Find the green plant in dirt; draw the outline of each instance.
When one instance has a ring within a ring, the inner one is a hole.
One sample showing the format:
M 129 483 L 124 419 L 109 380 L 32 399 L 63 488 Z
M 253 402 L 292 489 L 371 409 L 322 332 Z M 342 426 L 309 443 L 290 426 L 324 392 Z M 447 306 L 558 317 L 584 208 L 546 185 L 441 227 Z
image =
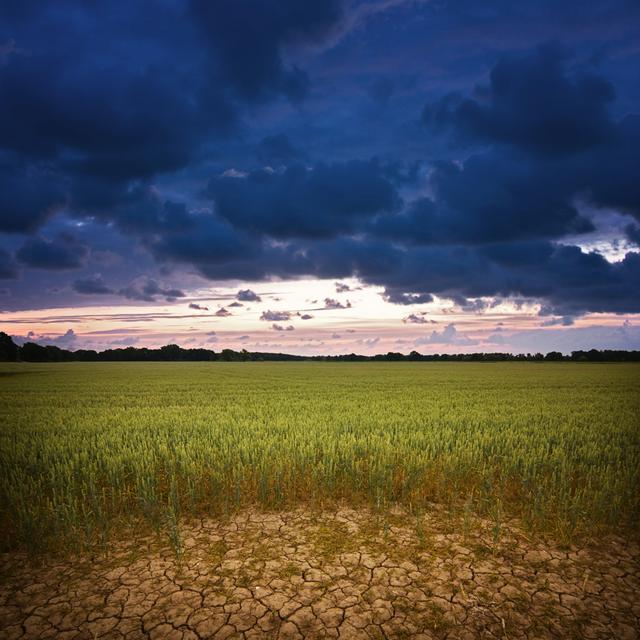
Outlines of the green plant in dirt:
M 416 535 L 418 539 L 420 546 L 424 546 L 425 535 L 423 526 L 422 525 L 422 520 L 418 512 L 416 515 L 416 523 L 415 527 Z
M 477 516 L 490 519 L 493 539 L 499 540 L 506 520 L 517 516 L 530 530 L 548 532 L 565 542 L 607 530 L 638 530 L 640 507 L 640 368 L 637 364 L 585 365 L 572 363 L 321 363 L 1 363 L 0 373 L 0 549 L 24 548 L 33 552 L 105 545 L 127 527 L 147 527 L 167 535 L 176 552 L 181 554 L 180 519 L 223 515 L 249 504 L 278 509 L 342 502 L 373 507 L 388 539 L 391 507 L 398 502 L 425 512 L 434 502 L 444 506 L 468 536 Z
M 294 576 L 298 576 L 302 573 L 300 569 L 295 563 L 289 562 L 283 566 L 280 570 L 279 574 L 280 578 L 285 579 L 290 578 Z
M 183 549 L 182 538 L 180 528 L 180 519 L 181 515 L 180 506 L 180 500 L 177 487 L 176 479 L 172 476 L 170 479 L 168 501 L 167 508 L 165 512 L 166 525 L 168 536 L 172 549 L 178 560 L 182 559 L 183 553 Z
M 498 498 L 492 506 L 490 510 L 490 514 L 492 521 L 492 525 L 491 529 L 493 544 L 495 545 L 499 541 L 502 529 L 502 509 L 501 500 Z
M 468 538 L 471 532 L 473 516 L 473 492 L 471 492 L 464 502 L 463 509 L 463 534 L 465 538 Z

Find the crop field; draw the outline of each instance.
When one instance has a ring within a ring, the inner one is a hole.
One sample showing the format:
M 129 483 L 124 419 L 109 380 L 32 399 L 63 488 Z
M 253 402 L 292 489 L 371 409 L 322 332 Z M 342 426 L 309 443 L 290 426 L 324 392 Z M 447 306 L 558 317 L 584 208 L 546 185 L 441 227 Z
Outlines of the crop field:
M 640 369 L 635 365 L 396 363 L 91 363 L 2 365 L 0 372 L 0 500 L 2 548 L 40 550 L 104 544 L 129 524 L 165 532 L 179 549 L 181 517 L 228 514 L 252 504 L 269 510 L 322 505 L 337 501 L 384 510 L 398 503 L 417 513 L 436 502 L 459 514 L 488 516 L 498 532 L 504 518 L 517 516 L 528 530 L 550 533 L 564 540 L 611 530 L 637 530 L 640 513 Z
M 638 542 L 640 507 L 640 366 L 630 364 L 520 363 L 216 363 L 127 363 L 1 364 L 0 372 L 0 637 L 13 638 L 139 639 L 308 638 L 466 640 L 473 638 L 636 638 L 640 633 L 640 547 Z

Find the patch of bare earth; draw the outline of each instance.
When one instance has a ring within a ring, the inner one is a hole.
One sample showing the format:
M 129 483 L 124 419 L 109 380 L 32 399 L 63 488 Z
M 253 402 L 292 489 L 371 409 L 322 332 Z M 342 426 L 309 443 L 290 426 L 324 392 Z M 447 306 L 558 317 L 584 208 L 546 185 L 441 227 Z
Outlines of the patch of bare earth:
M 513 525 L 504 525 L 498 533 L 489 523 L 474 519 L 466 534 L 445 521 L 437 509 L 418 518 L 398 510 L 383 516 L 364 510 L 341 509 L 333 512 L 264 513 L 248 510 L 224 520 L 204 520 L 182 525 L 182 552 L 180 556 L 151 536 L 114 547 L 107 555 L 46 562 L 38 566 L 15 554 L 4 556 L 0 589 L 0 638 L 173 638 L 184 640 L 211 638 L 526 638 L 640 638 L 640 567 L 638 546 L 617 538 L 606 539 L 596 548 L 563 548 L 527 538 Z

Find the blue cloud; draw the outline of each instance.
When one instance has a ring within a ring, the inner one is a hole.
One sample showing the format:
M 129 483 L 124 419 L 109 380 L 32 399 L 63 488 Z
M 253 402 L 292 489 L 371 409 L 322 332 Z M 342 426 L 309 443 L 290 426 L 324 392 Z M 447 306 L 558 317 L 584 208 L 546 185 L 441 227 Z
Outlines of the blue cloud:
M 52 240 L 37 237 L 28 239 L 16 253 L 17 260 L 31 268 L 58 270 L 76 269 L 82 266 L 85 262 L 89 252 L 87 247 L 78 243 L 72 238 L 62 236 Z
M 10 253 L 1 247 L 0 248 L 0 279 L 13 279 L 17 277 L 17 268 L 13 259 Z
M 283 172 L 255 171 L 244 177 L 219 176 L 210 182 L 209 191 L 215 202 L 217 213 L 235 226 L 254 233 L 262 233 L 281 238 L 333 236 L 357 229 L 360 221 L 377 213 L 398 208 L 400 201 L 396 189 L 384 176 L 380 165 L 374 161 L 366 162 L 353 160 L 345 163 L 319 164 L 310 169 L 301 164 L 290 165 Z
M 575 153 L 600 145 L 613 137 L 614 126 L 609 113 L 609 105 L 616 95 L 610 82 L 592 70 L 571 71 L 567 68 L 568 56 L 558 45 L 545 45 L 525 54 L 503 56 L 491 70 L 489 87 L 479 90 L 480 98 L 467 98 L 452 94 L 426 106 L 423 112 L 423 122 L 436 129 L 451 128 L 457 135 L 485 141 L 512 145 L 533 152 L 548 155 Z
M 100 275 L 95 275 L 90 277 L 76 280 L 73 284 L 73 289 L 80 294 L 89 295 L 104 295 L 113 294 L 114 290 L 105 283 Z
M 138 300 L 179 297 L 196 275 L 214 280 L 261 280 L 307 276 L 337 280 L 351 276 L 382 288 L 386 301 L 406 305 L 426 304 L 440 295 L 472 312 L 481 296 L 524 297 L 538 301 L 556 316 L 569 318 L 587 311 L 638 312 L 639 257 L 632 251 L 615 264 L 574 244 L 578 234 L 617 233 L 627 246 L 637 246 L 640 198 L 636 164 L 640 138 L 639 91 L 635 78 L 640 8 L 628 2 L 509 3 L 501 0 L 482 5 L 467 0 L 453 4 L 405 3 L 379 18 L 385 3 L 370 6 L 339 2 L 170 0 L 151 7 L 115 0 L 104 6 L 71 0 L 52 3 L 5 3 L 0 10 L 0 45 L 9 41 L 0 61 L 0 234 L 0 277 L 20 276 L 21 293 L 11 299 L 40 305 L 55 288 L 58 298 L 114 293 Z M 178 288 L 158 284 L 168 277 L 186 280 Z M 629 219 L 609 223 L 610 210 Z M 593 210 L 604 222 L 593 225 Z M 68 268 L 79 270 L 69 282 Z

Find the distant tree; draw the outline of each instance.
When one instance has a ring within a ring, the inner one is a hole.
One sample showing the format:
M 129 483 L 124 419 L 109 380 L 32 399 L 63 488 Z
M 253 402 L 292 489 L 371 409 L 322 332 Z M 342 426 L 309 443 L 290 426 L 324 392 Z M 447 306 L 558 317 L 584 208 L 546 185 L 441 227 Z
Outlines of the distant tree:
M 69 351 L 65 350 L 53 345 L 48 345 L 44 347 L 46 351 L 47 357 L 46 361 L 51 362 L 62 362 L 66 361 L 73 360 L 73 353 Z
M 352 362 L 383 361 L 462 362 L 551 361 L 600 362 L 640 362 L 640 351 L 606 350 L 573 351 L 570 357 L 553 350 L 545 355 L 541 353 L 514 354 L 494 352 L 427 354 L 421 354 L 415 350 L 407 355 L 397 352 L 368 356 L 357 354 L 302 356 L 284 353 L 237 351 L 226 349 L 219 353 L 203 348 L 184 349 L 175 344 L 169 344 L 157 349 L 129 347 L 102 351 L 86 350 L 69 351 L 52 345 L 42 346 L 32 342 L 25 343 L 22 347 L 17 347 L 6 333 L 0 332 L 0 361 L 8 361 L 23 360 L 27 362 L 108 361 L 217 361 L 306 361 Z
M 159 349 L 159 354 L 161 360 L 174 361 L 181 359 L 182 349 L 178 345 L 174 344 L 170 344 L 164 346 Z
M 591 361 L 601 361 L 604 359 L 602 353 L 599 351 L 595 349 L 591 349 L 588 353 L 588 359 Z
M 46 348 L 33 342 L 26 342 L 20 349 L 20 358 L 25 361 L 30 362 L 47 362 L 49 358 L 49 355 Z
M 94 361 L 98 360 L 98 353 L 94 350 L 76 350 L 73 354 L 75 360 L 82 361 Z
M 10 336 L 4 332 L 0 332 L 0 361 L 8 361 L 12 362 L 19 360 L 19 349 Z

